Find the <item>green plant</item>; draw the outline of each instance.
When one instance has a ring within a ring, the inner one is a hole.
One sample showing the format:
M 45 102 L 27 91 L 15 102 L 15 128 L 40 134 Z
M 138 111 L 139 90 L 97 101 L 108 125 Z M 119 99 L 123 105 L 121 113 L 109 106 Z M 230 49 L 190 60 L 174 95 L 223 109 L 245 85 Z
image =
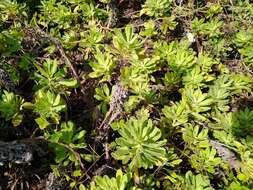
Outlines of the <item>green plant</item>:
M 143 4 L 142 8 L 140 12 L 140 15 L 147 14 L 145 15 L 158 17 L 161 16 L 168 15 L 168 14 L 170 11 L 171 6 L 172 2 L 172 0 L 156 0 L 158 1 L 152 0 L 146 0 L 144 6 Z
M 155 22 L 151 20 L 150 20 L 146 22 L 144 26 L 145 29 L 142 31 L 140 33 L 141 36 L 151 37 L 157 34 L 155 26 Z
M 80 33 L 81 38 L 80 42 L 76 40 L 78 42 L 74 43 L 75 45 L 79 42 L 80 49 L 81 48 L 85 48 L 86 54 L 86 58 L 88 58 L 89 53 L 93 52 L 94 51 L 98 48 L 99 48 L 103 47 L 102 43 L 105 36 L 104 35 L 101 29 L 100 29 L 93 23 L 89 23 L 89 30 L 85 31 Z
M 127 57 L 131 55 L 136 53 L 140 53 L 140 51 L 142 47 L 144 42 L 140 40 L 139 36 L 138 35 L 134 33 L 134 27 L 131 25 L 127 25 L 124 30 L 124 32 L 121 31 L 117 29 L 115 30 L 115 34 L 113 38 L 113 44 L 115 49 L 114 51 L 119 54 L 123 57 Z
M 233 80 L 233 85 L 231 89 L 232 89 L 232 94 L 238 94 L 244 92 L 249 92 L 251 89 L 253 83 L 252 78 L 251 79 L 248 75 L 240 74 L 235 74 L 231 76 L 232 82 Z
M 6 22 L 8 21 L 17 19 L 17 15 L 25 17 L 27 16 L 25 6 L 24 4 L 18 4 L 16 0 L 12 1 L 13 0 L 2 0 L 0 4 L 0 11 L 1 15 L 0 20 L 0 27 Z
M 186 142 L 188 147 L 193 150 L 197 148 L 206 148 L 210 146 L 208 139 L 208 129 L 200 129 L 200 127 L 198 125 L 194 126 L 191 125 L 187 127 L 182 129 L 183 134 L 183 138 L 185 142 Z
M 201 71 L 200 67 L 196 67 L 198 66 L 195 67 L 191 70 L 187 72 L 185 72 L 187 73 L 183 76 L 182 81 L 185 86 L 185 87 L 189 88 L 193 88 L 194 89 L 199 88 L 204 86 L 203 81 L 204 83 L 204 77 L 202 72 Z
M 172 31 L 176 29 L 176 27 L 178 24 L 177 20 L 176 22 L 176 17 L 173 15 L 169 16 L 171 17 L 165 17 L 163 18 L 163 22 L 160 30 L 161 30 L 162 33 L 165 34 L 170 30 Z
M 125 67 L 121 69 L 121 76 L 120 74 L 121 84 L 124 86 L 128 87 L 132 92 L 141 96 L 145 94 L 150 92 L 149 83 L 149 79 L 148 74 L 142 74 L 140 71 L 140 69 L 133 66 L 131 67 Z
M 36 94 L 34 108 L 34 112 L 38 113 L 40 117 L 37 118 L 36 121 L 40 128 L 43 129 L 47 127 L 50 123 L 49 123 L 48 119 L 54 123 L 59 124 L 60 118 L 60 117 L 59 113 L 65 110 L 66 108 L 66 104 L 60 95 L 50 91 L 46 91 L 39 90 Z
M 252 30 L 246 31 L 242 30 L 237 33 L 236 33 L 235 37 L 234 42 L 237 46 L 241 48 L 246 47 L 250 45 L 253 39 L 253 29 L 250 29 Z
M 190 68 L 195 64 L 196 59 L 193 53 L 190 51 L 183 48 L 180 48 L 176 53 L 174 49 L 175 54 L 168 55 L 167 58 L 168 64 L 176 71 L 181 73 L 186 71 Z
M 82 164 L 81 162 L 81 158 L 86 158 L 87 156 L 88 155 L 78 153 L 77 150 L 85 148 L 87 146 L 84 138 L 86 131 L 77 129 L 74 123 L 70 121 L 66 122 L 62 122 L 59 128 L 45 133 L 45 137 L 48 139 L 51 144 L 51 146 L 55 149 L 56 157 L 56 161 L 57 163 L 61 163 L 65 166 L 67 166 L 72 163 L 76 166 L 80 166 Z
M 172 91 L 174 88 L 175 87 L 179 87 L 180 85 L 181 79 L 182 81 L 181 76 L 182 75 L 177 72 L 167 72 L 164 77 L 163 80 L 166 87 L 171 89 Z
M 252 111 L 247 108 L 246 109 L 238 112 L 234 114 L 234 120 L 236 120 L 239 122 L 234 122 L 233 128 L 232 129 L 235 136 L 243 136 L 248 135 L 252 133 L 253 121 L 252 119 L 253 111 Z
M 38 73 L 35 73 L 35 77 L 38 81 L 38 83 L 36 89 L 47 90 L 53 91 L 62 94 L 69 95 L 70 93 L 71 92 L 67 89 L 69 88 L 73 88 L 77 87 L 77 80 L 72 78 L 68 79 L 65 79 L 66 71 L 63 69 L 59 69 L 58 66 L 58 61 L 56 60 L 52 60 L 48 59 L 43 63 L 43 67 L 41 67 L 37 64 L 35 64 L 36 69 L 37 67 Z
M 249 190 L 249 188 L 247 188 L 247 187 L 243 185 L 238 182 L 233 182 L 229 185 L 228 189 L 231 190 Z
M 116 190 L 124 190 L 127 188 L 127 184 L 128 184 L 131 178 L 131 174 L 130 173 L 124 174 L 123 173 L 121 170 L 117 170 L 116 175 L 116 177 L 109 178 L 107 175 L 103 176 L 104 177 L 98 176 L 96 177 L 94 182 L 91 183 L 91 190 L 105 190 L 109 189 Z
M 247 181 L 253 178 L 253 162 L 252 155 L 250 151 L 246 151 L 241 154 L 241 158 L 240 171 L 238 172 L 238 176 L 237 176 L 239 180 L 247 182 L 245 181 Z
M 187 105 L 185 101 L 181 101 L 176 103 L 170 107 L 169 106 L 165 106 L 162 111 L 165 116 L 167 121 L 174 127 L 186 124 L 188 122 L 189 112 L 187 110 Z
M 205 93 L 202 93 L 200 89 L 194 90 L 191 88 L 185 88 L 182 94 L 183 98 L 186 101 L 187 107 L 189 110 L 191 115 L 195 117 L 196 119 L 205 120 L 206 120 L 206 117 L 200 113 L 206 112 L 211 109 L 211 105 L 213 104 L 213 100 Z
M 88 75 L 92 78 L 102 77 L 103 78 L 99 81 L 101 82 L 109 80 L 112 73 L 113 69 L 115 66 L 115 64 L 111 54 L 109 53 L 111 52 L 107 52 L 104 54 L 98 49 L 97 48 L 97 52 L 95 55 L 95 60 L 96 58 L 97 62 L 91 62 L 89 63 L 92 68 L 93 68 L 93 72 L 92 72 Z
M 21 48 L 21 35 L 18 31 L 14 30 L 12 31 L 2 31 L 0 34 L 0 52 L 4 57 L 8 57 L 19 51 Z
M 202 190 L 206 189 L 242 190 L 253 189 L 253 151 L 252 114 L 253 12 L 253 3 L 249 0 L 210 0 L 206 1 L 160 0 L 43 0 L 35 2 L 34 0 L 1 0 L 0 6 L 0 163 L 2 163 L 0 175 L 11 179 L 3 185 L 0 179 L 0 186 L 9 189 L 29 189 L 38 187 L 37 182 L 46 181 L 48 189 L 129 189 Z M 31 145 L 33 160 L 29 165 L 21 165 L 28 170 L 17 173 L 19 165 L 6 160 L 6 156 L 17 153 L 5 144 Z M 40 180 L 33 176 L 40 176 Z
M 200 174 L 196 175 L 195 175 L 190 171 L 188 171 L 185 176 L 184 184 L 184 188 L 187 190 L 211 190 L 215 189 L 211 187 L 210 182 L 210 181 L 207 176 L 204 176 Z
M 212 17 L 217 14 L 221 13 L 223 10 L 222 6 L 219 4 L 210 4 L 209 8 L 208 6 L 208 12 L 207 10 L 206 17 L 208 18 Z
M 84 2 L 80 1 L 82 2 L 80 8 L 82 15 L 82 16 L 84 20 L 87 19 L 89 20 L 102 19 L 102 20 L 108 17 L 108 12 L 105 10 L 99 8 L 99 6 L 95 6 L 93 1 Z M 78 7 L 79 7 L 78 4 L 80 4 L 80 2 L 78 2 L 77 6 Z
M 111 100 L 111 93 L 109 88 L 107 84 L 104 84 L 100 89 L 99 87 L 95 89 L 96 93 L 94 96 L 98 101 L 102 101 L 101 102 L 98 106 L 102 111 L 104 114 L 108 110 L 109 104 Z
M 214 101 L 213 108 L 215 112 L 225 112 L 229 111 L 229 105 L 228 107 L 229 99 L 229 94 L 230 94 L 228 90 L 224 88 L 221 88 L 217 85 L 213 85 L 212 87 L 211 85 L 208 93 L 213 100 Z
M 124 125 L 126 126 L 121 127 L 118 131 L 121 136 L 115 140 L 116 146 L 116 151 L 111 155 L 118 160 L 122 160 L 123 164 L 129 163 L 129 167 L 132 169 L 140 168 L 142 167 L 146 169 L 154 166 L 158 166 L 162 164 L 166 161 L 166 150 L 162 147 L 166 144 L 166 140 L 159 140 L 161 137 L 161 131 L 157 128 L 153 126 L 152 120 L 147 120 L 130 118 Z
M 192 28 L 195 33 L 201 35 L 207 35 L 212 38 L 213 37 L 218 37 L 223 33 L 220 30 L 220 29 L 223 24 L 223 22 L 218 20 L 219 19 L 213 19 L 208 22 L 205 23 L 204 21 L 206 20 L 202 19 L 194 19 L 192 22 Z
M 22 106 L 24 103 L 24 99 L 18 96 L 11 92 L 4 91 L 4 92 L 1 97 L 0 102 L 0 112 L 1 117 L 5 118 L 6 121 L 11 120 L 14 126 L 16 126 L 20 124 L 22 122 L 23 116 L 21 110 L 22 112 Z
M 223 163 L 220 157 L 216 157 L 216 150 L 212 148 L 204 148 L 206 149 L 201 149 L 196 152 L 195 154 L 191 156 L 191 163 L 194 169 L 195 168 L 197 171 L 202 172 L 208 172 L 212 174 L 216 173 L 215 172 L 215 168 Z
M 139 73 L 142 74 L 150 74 L 154 72 L 158 69 L 158 65 L 157 64 L 158 58 L 156 57 L 150 58 L 146 58 L 142 60 L 140 60 L 137 56 L 133 56 L 133 57 L 130 62 L 133 67 L 137 70 L 139 70 Z
M 41 8 L 41 13 L 39 23 L 46 27 L 49 25 L 57 24 L 59 28 L 61 28 L 65 29 L 70 28 L 72 20 L 73 20 L 75 15 L 72 13 L 71 8 L 66 6 L 66 5 L 61 2 L 57 2 L 56 0 L 52 0 L 46 1 L 48 0 L 43 0 L 41 3 L 41 5 L 40 10 Z

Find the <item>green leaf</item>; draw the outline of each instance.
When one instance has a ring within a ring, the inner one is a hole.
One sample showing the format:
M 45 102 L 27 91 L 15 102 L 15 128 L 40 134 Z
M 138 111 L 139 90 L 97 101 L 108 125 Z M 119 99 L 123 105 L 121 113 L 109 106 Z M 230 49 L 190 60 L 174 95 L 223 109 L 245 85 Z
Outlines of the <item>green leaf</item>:
M 86 190 L 85 186 L 82 184 L 80 184 L 78 188 L 80 190 Z
M 41 117 L 40 117 L 36 119 L 35 118 L 36 123 L 40 126 L 38 127 L 43 130 L 44 129 L 49 125 L 49 123 L 45 118 Z
M 73 172 L 73 176 L 76 177 L 80 177 L 82 175 L 82 171 L 80 170 L 76 170 Z
M 86 132 L 87 131 L 83 130 L 78 133 L 73 137 L 73 141 L 78 140 L 83 138 Z
M 20 106 L 24 103 L 24 99 L 18 96 L 11 92 L 4 91 L 0 99 L 0 116 L 6 119 L 4 120 L 8 120 L 7 121 L 15 118 L 19 115 L 20 120 L 22 117 L 20 113 L 22 107 Z
M 59 81 L 59 84 L 64 85 L 64 86 L 73 88 L 77 87 L 78 82 L 77 81 L 76 79 L 66 79 L 62 81 Z

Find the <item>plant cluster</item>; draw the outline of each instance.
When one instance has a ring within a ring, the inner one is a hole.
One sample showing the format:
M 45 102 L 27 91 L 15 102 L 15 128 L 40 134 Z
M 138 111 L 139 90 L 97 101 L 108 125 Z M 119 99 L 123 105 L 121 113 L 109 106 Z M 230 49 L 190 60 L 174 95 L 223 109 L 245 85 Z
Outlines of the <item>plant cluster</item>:
M 41 0 L 35 5 L 32 0 L 1 0 L 0 7 L 0 128 L 25 129 L 29 132 L 30 140 L 39 137 L 48 143 L 48 150 L 54 154 L 54 161 L 48 160 L 51 169 L 57 177 L 64 179 L 64 189 L 119 190 L 130 189 L 134 190 L 145 189 L 206 190 L 218 189 L 235 190 L 253 190 L 253 77 L 253 3 L 248 0 L 200 1 L 164 0 L 136 0 L 132 1 L 98 0 Z M 46 174 L 34 173 L 42 178 L 47 178 Z M 11 189 L 18 185 L 17 180 L 11 184 Z M 7 166 L 0 166 L 7 170 Z

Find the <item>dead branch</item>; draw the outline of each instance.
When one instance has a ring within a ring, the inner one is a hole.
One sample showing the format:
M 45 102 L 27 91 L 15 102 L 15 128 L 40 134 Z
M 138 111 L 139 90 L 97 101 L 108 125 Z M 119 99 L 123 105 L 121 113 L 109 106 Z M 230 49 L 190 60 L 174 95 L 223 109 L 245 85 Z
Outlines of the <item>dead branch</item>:
M 118 84 L 116 84 L 116 87 L 112 95 L 109 111 L 107 112 L 105 117 L 103 121 L 99 127 L 97 128 L 99 129 L 103 128 L 104 129 L 108 128 L 108 127 L 114 120 L 120 116 L 123 111 L 123 106 L 125 101 L 128 96 L 128 92 L 125 88 Z

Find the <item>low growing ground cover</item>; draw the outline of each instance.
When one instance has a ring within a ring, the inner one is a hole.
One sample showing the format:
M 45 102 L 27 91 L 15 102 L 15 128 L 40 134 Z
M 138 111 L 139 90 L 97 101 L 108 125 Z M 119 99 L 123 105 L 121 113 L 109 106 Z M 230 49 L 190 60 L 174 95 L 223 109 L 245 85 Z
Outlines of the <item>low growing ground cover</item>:
M 0 189 L 46 189 L 137 190 L 141 189 L 186 190 L 248 190 L 253 189 L 253 23 L 253 3 L 247 0 L 87 0 L 0 0 L 0 171 Z

